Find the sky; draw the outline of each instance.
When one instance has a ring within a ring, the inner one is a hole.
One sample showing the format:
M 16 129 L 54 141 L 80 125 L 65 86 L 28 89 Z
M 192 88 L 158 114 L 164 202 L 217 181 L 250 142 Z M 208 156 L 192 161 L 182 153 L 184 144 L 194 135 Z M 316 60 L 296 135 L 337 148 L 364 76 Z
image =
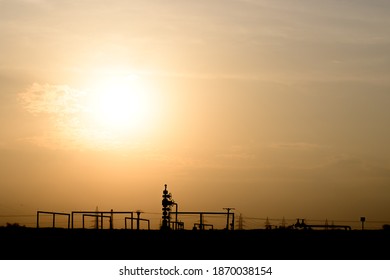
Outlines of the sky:
M 90 210 L 141 211 L 161 217 L 161 196 L 165 184 L 182 211 L 221 211 L 228 206 L 244 217 L 359 221 L 361 216 L 373 221 L 390 221 L 390 31 L 390 4 L 387 0 L 355 1 L 221 0 L 180 1 L 176 0 L 93 0 L 0 0 L 0 183 L 0 224 L 16 222 L 34 226 L 36 211 L 69 212 L 75 210 Z

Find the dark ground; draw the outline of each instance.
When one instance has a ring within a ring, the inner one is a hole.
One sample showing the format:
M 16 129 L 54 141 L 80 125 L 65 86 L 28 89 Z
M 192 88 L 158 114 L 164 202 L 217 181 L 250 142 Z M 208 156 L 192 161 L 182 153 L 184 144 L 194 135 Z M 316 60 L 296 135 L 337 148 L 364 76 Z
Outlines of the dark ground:
M 214 231 L 176 231 L 142 230 L 138 231 L 122 230 L 62 229 L 11 228 L 3 227 L 0 231 L 0 259 L 5 260 L 148 260 L 265 260 L 375 260 L 390 259 L 390 230 L 354 230 L 350 231 L 342 230 L 270 230 Z

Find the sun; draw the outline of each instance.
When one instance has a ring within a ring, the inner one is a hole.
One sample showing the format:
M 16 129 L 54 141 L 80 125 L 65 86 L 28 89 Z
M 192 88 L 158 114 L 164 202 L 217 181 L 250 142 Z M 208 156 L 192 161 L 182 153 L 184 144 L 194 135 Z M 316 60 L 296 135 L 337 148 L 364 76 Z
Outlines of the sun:
M 152 114 L 151 102 L 147 93 L 141 86 L 136 76 L 126 76 L 124 77 L 113 77 L 98 83 L 95 86 L 92 105 L 92 113 L 95 123 L 105 129 L 127 132 L 126 131 L 145 128 L 148 124 L 149 119 Z
M 82 145 L 79 146 L 95 149 L 104 150 L 117 150 L 124 151 L 130 149 L 140 149 L 148 145 L 154 141 L 156 135 L 160 134 L 164 117 L 166 99 L 158 86 L 150 76 L 134 74 L 124 71 L 105 71 L 107 72 L 90 75 L 92 76 L 86 79 L 82 88 L 83 96 L 72 101 L 79 107 L 77 116 L 70 118 L 67 123 L 69 134 L 72 134 Z

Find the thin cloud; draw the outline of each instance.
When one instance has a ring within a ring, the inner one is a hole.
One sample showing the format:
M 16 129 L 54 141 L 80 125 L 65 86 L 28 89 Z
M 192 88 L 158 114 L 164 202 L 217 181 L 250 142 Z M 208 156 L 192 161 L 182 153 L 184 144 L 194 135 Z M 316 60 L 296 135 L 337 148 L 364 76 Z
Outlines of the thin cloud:
M 217 158 L 230 159 L 252 159 L 256 156 L 252 153 L 248 152 L 246 148 L 244 146 L 238 145 L 232 145 L 227 152 L 222 154 L 217 155 Z
M 120 133 L 115 133 L 108 127 L 102 127 L 102 125 L 94 121 L 95 113 L 93 105 L 94 91 L 85 91 L 73 88 L 67 85 L 55 85 L 34 83 L 18 95 L 18 99 L 23 108 L 34 116 L 39 120 L 43 120 L 44 130 L 38 135 L 30 135 L 18 140 L 49 149 L 106 150 L 114 150 L 121 149 L 125 147 L 131 150 L 138 145 L 138 141 L 135 140 L 130 143 L 123 138 Z
M 55 85 L 34 83 L 18 96 L 25 109 L 29 112 L 33 114 L 45 113 L 58 115 L 73 114 L 86 110 L 80 105 L 80 98 L 86 95 L 84 92 L 73 89 L 66 85 Z
M 369 175 L 390 178 L 390 168 L 389 164 L 385 162 L 356 156 L 348 154 L 337 154 L 339 155 L 334 155 L 328 158 L 324 168 L 339 170 L 353 170 L 358 171 L 360 175 Z
M 318 149 L 324 147 L 324 146 L 317 144 L 313 143 L 301 142 L 284 142 L 280 143 L 273 143 L 269 146 L 272 148 L 285 149 L 299 149 L 303 150 L 314 149 Z
M 46 127 L 44 135 L 33 135 L 19 140 L 31 143 L 38 146 L 53 149 L 59 149 L 80 148 L 80 140 L 86 130 L 81 126 L 80 121 L 81 114 L 88 111 L 87 107 L 83 104 L 83 99 L 88 93 L 72 88 L 67 85 L 55 85 L 34 83 L 18 95 L 18 99 L 25 110 L 35 116 L 44 116 L 51 120 L 51 126 Z

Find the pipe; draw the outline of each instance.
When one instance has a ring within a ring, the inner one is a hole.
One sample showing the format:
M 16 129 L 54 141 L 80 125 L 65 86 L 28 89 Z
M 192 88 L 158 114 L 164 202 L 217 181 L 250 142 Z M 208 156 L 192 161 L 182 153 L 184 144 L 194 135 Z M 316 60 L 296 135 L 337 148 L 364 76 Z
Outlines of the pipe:
M 146 221 L 148 224 L 148 228 L 150 231 L 150 221 L 149 219 L 137 218 L 129 217 L 125 217 L 125 225 L 125 229 L 127 229 L 127 222 L 126 222 L 127 220 L 131 220 L 132 223 L 135 218 L 139 224 L 138 220 L 139 221 Z M 132 226 L 131 229 L 133 229 Z M 139 227 L 136 228 L 139 229 Z

